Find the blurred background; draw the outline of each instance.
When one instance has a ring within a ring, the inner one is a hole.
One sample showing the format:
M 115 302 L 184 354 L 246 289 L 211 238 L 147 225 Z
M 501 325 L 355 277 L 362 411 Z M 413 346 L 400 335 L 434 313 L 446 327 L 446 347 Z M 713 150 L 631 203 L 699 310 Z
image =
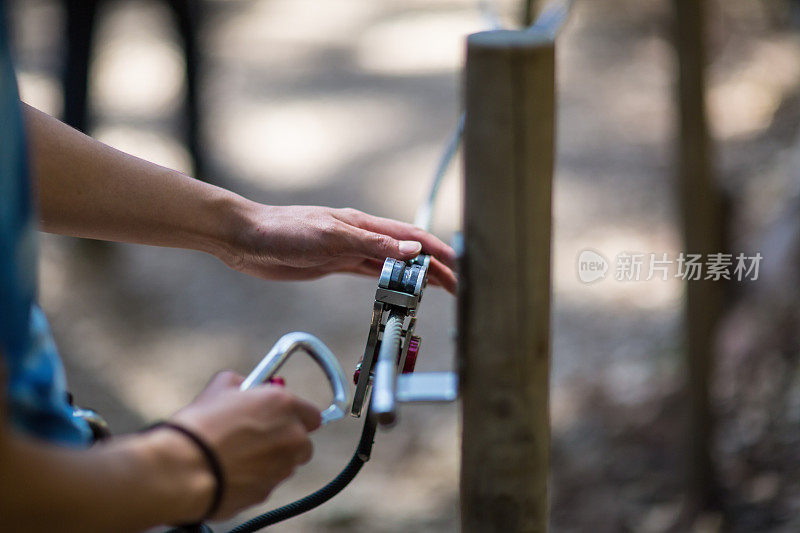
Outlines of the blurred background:
M 800 116 L 800 17 L 793 1 L 714 0 L 708 2 L 708 107 L 717 176 L 728 199 L 732 247 L 765 256 L 759 281 L 729 289 L 717 344 L 712 406 L 718 425 L 712 446 L 721 505 L 683 526 L 685 411 L 681 406 L 684 286 L 678 281 L 579 283 L 575 265 L 578 252 L 589 247 L 611 258 L 624 251 L 677 254 L 682 248 L 675 184 L 675 54 L 671 41 L 672 3 L 666 0 L 578 0 L 558 46 L 558 147 L 554 202 L 553 471 L 553 531 L 798 531 L 800 522 L 800 385 L 797 381 L 800 226 L 798 127 Z M 409 222 L 424 195 L 442 146 L 459 115 L 465 35 L 486 27 L 473 0 L 321 0 L 95 1 L 16 0 L 10 19 L 22 99 L 81 128 L 108 144 L 267 203 L 348 206 Z M 103 412 L 115 432 L 130 431 L 169 414 L 192 399 L 213 372 L 227 367 L 246 374 L 283 333 L 304 329 L 322 338 L 350 372 L 364 350 L 376 280 L 339 276 L 308 283 L 273 283 L 248 278 L 199 253 L 42 236 L 41 300 L 50 318 L 77 402 Z M 378 435 L 373 458 L 356 481 L 330 504 L 272 529 L 276 531 L 441 532 L 458 530 L 458 409 L 452 406 L 405 406 L 399 426 Z M 359 422 L 347 419 L 315 434 L 316 458 L 249 516 L 300 497 L 326 483 L 348 460 L 358 438 Z M 422 305 L 418 331 L 424 341 L 419 370 L 453 368 L 454 298 L 430 288 Z M 454 164 L 439 196 L 433 232 L 448 241 L 460 225 L 459 166 Z M 294 359 L 284 373 L 291 389 L 322 404 L 327 400 L 322 375 L 311 363 Z M 522 2 L 502 1 L 499 10 L 509 25 L 520 18 Z M 81 50 L 88 51 L 86 95 L 81 92 Z M 94 21 L 93 40 L 79 38 Z M 68 79 L 66 106 L 61 77 Z

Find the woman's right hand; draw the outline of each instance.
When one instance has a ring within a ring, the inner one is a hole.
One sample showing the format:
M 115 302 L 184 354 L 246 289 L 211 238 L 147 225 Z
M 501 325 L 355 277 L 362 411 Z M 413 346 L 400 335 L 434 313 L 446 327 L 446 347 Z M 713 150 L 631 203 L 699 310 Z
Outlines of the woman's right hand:
M 320 411 L 313 405 L 294 396 L 279 386 L 265 385 L 241 392 L 239 387 L 244 378 L 232 372 L 226 371 L 215 375 L 201 394 L 190 404 L 174 415 L 171 420 L 197 433 L 219 457 L 225 482 L 222 502 L 214 518 L 227 518 L 246 507 L 262 502 L 278 484 L 292 475 L 296 467 L 309 462 L 313 451 L 309 433 L 321 426 Z M 206 502 L 206 508 L 197 510 L 196 520 L 206 511 L 213 495 L 209 492 Z M 196 445 L 184 437 L 188 446 Z M 195 450 L 201 462 L 200 450 Z

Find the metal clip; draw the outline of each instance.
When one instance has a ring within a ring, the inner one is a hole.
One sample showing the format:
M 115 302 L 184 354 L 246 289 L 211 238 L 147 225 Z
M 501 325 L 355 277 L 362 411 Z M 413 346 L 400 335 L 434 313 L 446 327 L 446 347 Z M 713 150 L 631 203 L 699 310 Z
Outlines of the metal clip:
M 297 351 L 302 350 L 309 354 L 322 369 L 332 388 L 333 398 L 331 405 L 321 413 L 322 425 L 343 418 L 349 401 L 348 387 L 344 373 L 340 364 L 329 348 L 318 338 L 308 333 L 302 332 L 293 332 L 282 336 L 268 353 L 247 377 L 240 387 L 240 390 L 248 390 L 272 378 L 289 357 Z

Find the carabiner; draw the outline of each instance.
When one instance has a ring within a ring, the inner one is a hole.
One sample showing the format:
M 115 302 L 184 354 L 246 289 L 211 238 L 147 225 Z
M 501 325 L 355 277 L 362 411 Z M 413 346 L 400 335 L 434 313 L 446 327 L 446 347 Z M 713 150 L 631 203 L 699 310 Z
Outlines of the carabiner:
M 274 376 L 287 359 L 298 350 L 302 350 L 309 354 L 322 369 L 332 388 L 333 398 L 331 405 L 321 413 L 322 423 L 324 425 L 344 417 L 349 401 L 349 392 L 346 378 L 341 366 L 331 350 L 318 338 L 308 333 L 302 332 L 294 332 L 286 334 L 280 338 L 269 352 L 246 378 L 240 387 L 240 390 L 247 390 L 265 382 Z

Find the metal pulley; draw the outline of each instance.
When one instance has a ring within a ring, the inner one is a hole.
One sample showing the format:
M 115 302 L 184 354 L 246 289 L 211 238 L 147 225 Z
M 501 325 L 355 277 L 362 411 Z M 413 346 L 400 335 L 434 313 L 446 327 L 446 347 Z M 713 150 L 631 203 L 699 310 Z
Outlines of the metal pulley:
M 364 355 L 357 366 L 355 375 L 356 389 L 350 415 L 360 417 L 371 385 L 373 389 L 370 411 L 382 426 L 393 425 L 397 417 L 397 402 L 442 402 L 455 401 L 457 394 L 457 379 L 453 372 L 412 374 L 421 345 L 421 339 L 414 335 L 417 310 L 426 285 L 430 259 L 430 255 L 421 255 L 409 262 L 389 258 L 385 260 L 379 280 L 373 307 L 373 314 Z

